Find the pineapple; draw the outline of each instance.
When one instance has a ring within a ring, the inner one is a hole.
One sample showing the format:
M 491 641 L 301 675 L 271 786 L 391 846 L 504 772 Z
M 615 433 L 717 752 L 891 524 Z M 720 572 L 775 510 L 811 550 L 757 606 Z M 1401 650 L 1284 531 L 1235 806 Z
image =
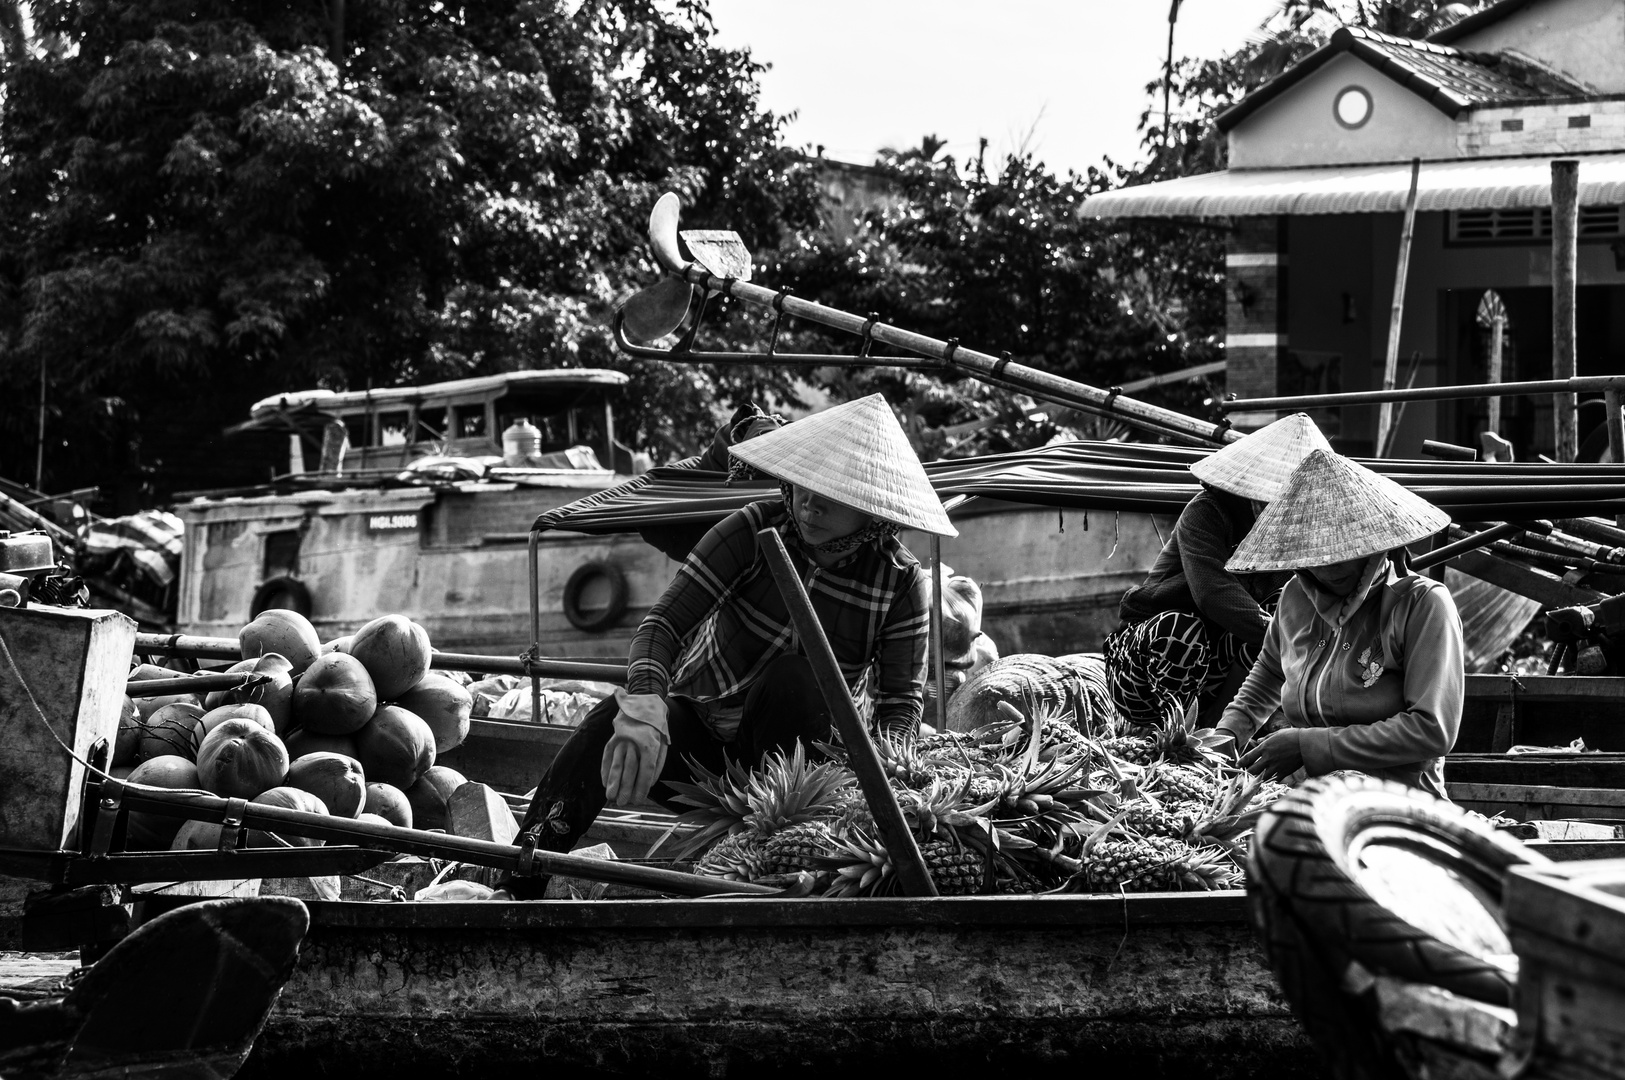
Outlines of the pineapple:
M 1141 735 L 1125 734 L 1099 740 L 1099 747 L 1112 757 L 1125 763 L 1142 766 L 1149 766 L 1157 756 L 1157 742 L 1155 738 Z
M 1195 766 L 1164 763 L 1157 768 L 1156 778 L 1160 783 L 1161 790 L 1167 797 L 1183 801 L 1210 802 L 1219 789 L 1216 776 Z
M 981 854 L 970 848 L 962 846 L 954 839 L 932 839 L 921 846 L 921 853 L 933 882 L 941 895 L 970 895 L 980 892 L 983 876 L 983 860 Z
M 809 821 L 796 824 L 772 833 L 762 844 L 762 875 L 786 874 L 817 870 L 822 864 L 820 860 L 834 851 L 834 839 L 828 826 L 820 821 Z
M 694 870 L 696 874 L 732 880 L 751 881 L 766 874 L 764 863 L 764 843 L 761 838 L 750 832 L 740 832 L 727 835 L 709 849 L 695 865 Z
M 1137 839 L 1104 840 L 1082 855 L 1081 883 L 1096 891 L 1165 891 L 1189 888 L 1211 889 L 1232 887 L 1240 881 L 1241 873 L 1216 850 L 1194 848 L 1178 839 L 1160 836 Z

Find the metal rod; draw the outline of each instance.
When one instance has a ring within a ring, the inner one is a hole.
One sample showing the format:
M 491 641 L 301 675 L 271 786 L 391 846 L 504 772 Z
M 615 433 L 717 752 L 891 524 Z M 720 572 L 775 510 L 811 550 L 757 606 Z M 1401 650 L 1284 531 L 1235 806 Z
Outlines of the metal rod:
M 536 659 L 443 652 L 433 652 L 429 667 L 438 670 L 451 670 L 527 676 L 534 674 L 543 678 L 572 678 L 623 684 L 626 677 L 625 668 L 619 665 L 562 659 Z M 237 641 L 233 639 L 137 633 L 134 652 L 148 654 L 187 656 L 197 659 L 238 660 L 243 658 Z
M 540 534 L 534 530 L 529 533 L 528 546 L 528 587 L 531 622 L 532 640 L 528 658 L 534 661 L 540 658 L 539 552 Z M 532 711 L 531 722 L 542 723 L 540 676 L 533 668 L 530 674 Z
M 200 791 L 160 789 L 110 780 L 101 782 L 102 798 L 118 792 L 126 808 L 186 819 L 221 822 L 234 804 L 245 827 L 328 841 L 336 841 L 410 854 L 434 856 L 514 872 L 567 876 L 689 896 L 720 894 L 773 895 L 779 891 L 760 885 L 700 876 L 624 862 L 596 859 L 445 834 L 338 818 L 262 804 L 229 800 Z
M 1421 158 L 1413 158 L 1409 190 L 1405 206 L 1397 260 L 1382 387 L 1387 392 L 1395 387 L 1408 270 L 1413 238 Z M 1390 440 L 1390 430 L 1393 424 L 1392 402 L 1382 402 L 1379 407 L 1374 445 L 1377 456 L 1385 456 Z
M 943 615 L 943 578 L 941 560 L 941 537 L 935 534 L 930 535 L 930 554 L 934 603 L 929 617 L 929 647 L 933 660 L 935 724 L 938 731 L 946 731 L 946 699 Z
M 1502 382 L 1504 347 L 1504 337 L 1506 320 L 1504 306 L 1497 294 L 1491 324 L 1491 338 L 1487 377 L 1489 384 L 1498 384 Z M 1502 403 L 1499 395 L 1491 395 L 1488 400 L 1487 431 L 1500 436 Z
M 1622 395 L 1618 389 L 1609 389 L 1604 395 L 1609 446 L 1610 459 L 1613 464 L 1625 463 L 1625 426 L 1622 426 Z M 1616 516 L 1616 524 L 1625 526 L 1625 514 Z
M 1444 460 L 1465 461 L 1469 462 L 1478 460 L 1478 451 L 1471 448 L 1429 439 L 1424 439 L 1422 443 L 1422 452 L 1426 455 Z
M 942 361 L 944 365 L 978 378 L 991 375 L 1020 383 L 1029 394 L 1036 390 L 1072 395 L 1137 427 L 1148 423 L 1212 443 L 1228 443 L 1242 437 L 1240 433 L 1107 390 L 1103 390 L 986 353 L 878 322 L 869 325 L 869 319 L 731 278 L 718 278 L 695 264 L 666 268 L 690 283 L 723 295 L 763 306 L 859 336 L 867 332 L 872 341 Z
M 127 681 L 125 695 L 132 698 L 143 698 L 192 693 L 205 693 L 220 690 L 233 690 L 258 677 L 254 672 L 238 673 L 211 673 L 172 678 Z
M 1571 159 L 1551 160 L 1553 332 L 1553 379 L 1571 379 L 1576 373 L 1575 313 L 1578 221 L 1578 161 Z M 1574 461 L 1577 456 L 1577 397 L 1571 390 L 1554 393 L 1555 456 L 1560 462 Z
M 36 469 L 34 487 L 36 491 L 43 491 L 43 467 L 47 405 L 47 375 L 45 357 L 42 352 L 40 363 L 40 388 L 38 410 Z
M 1562 380 L 1540 380 L 1493 384 L 1469 384 L 1448 386 L 1244 399 L 1232 399 L 1219 403 L 1219 408 L 1225 412 L 1277 409 L 1315 408 L 1409 400 L 1451 400 L 1481 397 L 1505 397 L 1563 392 L 1589 392 L 1625 389 L 1625 376 L 1585 376 Z
M 846 749 L 849 763 L 859 782 L 884 843 L 897 870 L 898 882 L 906 896 L 934 896 L 939 895 L 889 782 L 868 731 L 853 702 L 850 691 L 803 584 L 777 531 L 768 527 L 757 532 L 757 541 L 787 606 L 790 618 Z
M 1463 553 L 1490 545 L 1495 542 L 1524 532 L 1527 528 L 1521 523 L 1501 523 L 1483 531 L 1442 546 L 1414 558 L 1410 562 L 1412 569 L 1420 571 L 1448 561 Z

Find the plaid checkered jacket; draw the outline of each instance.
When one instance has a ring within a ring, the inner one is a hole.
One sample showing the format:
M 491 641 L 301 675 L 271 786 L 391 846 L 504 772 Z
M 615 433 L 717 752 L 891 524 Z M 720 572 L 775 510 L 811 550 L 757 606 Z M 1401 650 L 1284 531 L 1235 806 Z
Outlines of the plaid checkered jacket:
M 814 564 L 789 523 L 787 510 L 780 501 L 752 503 L 719 523 L 694 548 L 668 588 L 639 626 L 629 653 L 628 688 L 631 692 L 682 696 L 697 702 L 717 736 L 731 740 L 737 731 L 745 693 L 774 658 L 801 651 L 785 603 L 757 546 L 756 531 L 769 526 L 779 530 L 855 699 L 872 696 L 874 724 L 886 730 L 916 730 L 921 717 L 928 629 L 929 581 L 915 557 L 894 538 L 862 545 L 831 569 Z

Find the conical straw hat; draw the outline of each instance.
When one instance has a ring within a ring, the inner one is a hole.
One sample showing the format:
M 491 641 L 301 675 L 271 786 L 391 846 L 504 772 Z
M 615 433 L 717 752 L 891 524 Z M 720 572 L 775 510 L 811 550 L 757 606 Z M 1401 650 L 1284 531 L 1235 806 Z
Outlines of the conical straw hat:
M 1225 567 L 1232 572 L 1279 571 L 1328 565 L 1402 547 L 1440 531 L 1450 522 L 1448 514 L 1398 484 L 1332 451 L 1314 450 L 1292 475 L 1280 497 L 1264 509 Z
M 734 456 L 763 472 L 883 520 L 943 536 L 958 536 L 896 418 L 879 393 L 830 408 L 729 448 Z
M 1216 451 L 1190 466 L 1190 471 L 1202 482 L 1239 496 L 1270 503 L 1279 496 L 1291 474 L 1314 449 L 1332 451 L 1328 442 L 1308 414 L 1296 413 L 1279 419 Z

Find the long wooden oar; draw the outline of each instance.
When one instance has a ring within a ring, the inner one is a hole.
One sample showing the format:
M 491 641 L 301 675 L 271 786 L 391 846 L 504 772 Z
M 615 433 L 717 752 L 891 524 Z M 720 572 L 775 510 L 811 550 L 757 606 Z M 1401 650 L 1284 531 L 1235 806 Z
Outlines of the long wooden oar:
M 850 762 L 888 852 L 897 869 L 899 883 L 907 896 L 934 896 L 939 895 L 896 798 L 863 720 L 858 714 L 840 668 L 800 578 L 777 531 L 769 527 L 758 532 L 756 537 L 782 596 L 822 694 L 842 738 Z

